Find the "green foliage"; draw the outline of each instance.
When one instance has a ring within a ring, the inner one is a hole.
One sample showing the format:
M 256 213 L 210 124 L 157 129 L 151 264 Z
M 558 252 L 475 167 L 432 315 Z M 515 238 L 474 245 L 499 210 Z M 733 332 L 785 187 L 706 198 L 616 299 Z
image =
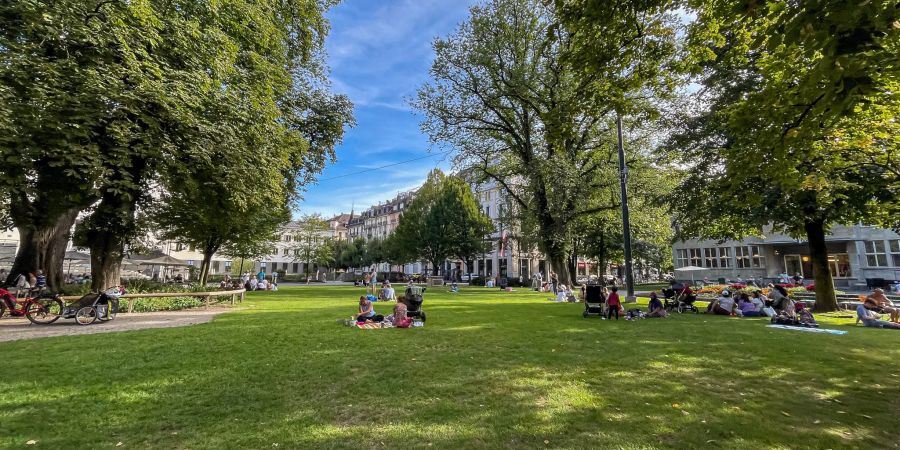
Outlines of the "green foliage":
M 322 61 L 322 44 L 328 27 L 323 13 L 333 2 L 304 0 L 236 2 L 100 2 L 96 5 L 36 0 L 3 4 L 0 13 L 6 26 L 0 36 L 3 62 L 0 66 L 0 150 L 10 177 L 1 177 L 0 191 L 13 211 L 22 210 L 23 225 L 33 226 L 37 218 L 55 224 L 63 211 L 79 211 L 99 200 L 79 226 L 82 242 L 90 243 L 97 282 L 114 273 L 128 241 L 141 231 L 135 218 L 138 211 L 158 200 L 149 194 L 163 189 L 178 206 L 212 203 L 196 209 L 183 229 L 169 231 L 191 241 L 222 241 L 221 230 L 209 231 L 217 213 L 232 216 L 264 208 L 281 209 L 299 196 L 302 187 L 332 159 L 345 125 L 351 124 L 351 106 L 345 97 L 330 95 Z M 183 220 L 168 213 L 168 225 Z
M 523 228 L 520 238 L 537 237 L 538 247 L 545 253 L 564 284 L 570 284 L 568 260 L 574 249 L 574 235 L 577 219 L 619 207 L 610 195 L 593 195 L 598 192 L 613 193 L 617 185 L 614 124 L 616 111 L 630 114 L 636 121 L 652 117 L 654 110 L 645 99 L 654 93 L 650 87 L 667 84 L 655 78 L 667 72 L 657 68 L 673 58 L 675 34 L 668 17 L 638 15 L 636 26 L 612 13 L 609 18 L 618 33 L 590 33 L 596 40 L 586 44 L 579 31 L 566 29 L 574 24 L 560 21 L 555 8 L 540 0 L 495 0 L 473 7 L 469 19 L 453 35 L 435 41 L 436 58 L 431 71 L 433 80 L 420 88 L 415 106 L 426 116 L 422 127 L 434 143 L 448 145 L 458 151 L 457 164 L 471 169 L 476 179 L 496 183 L 513 202 Z M 594 46 L 616 49 L 590 69 L 574 64 L 573 51 Z M 578 2 L 587 14 L 590 2 Z M 563 18 L 579 16 L 566 13 Z
M 0 447 L 89 449 L 116 446 L 144 448 L 276 448 L 399 448 L 470 449 L 515 447 L 524 450 L 555 448 L 722 448 L 748 450 L 766 448 L 891 448 L 900 414 L 895 401 L 900 389 L 890 374 L 900 374 L 900 331 L 853 327 L 853 320 L 817 315 L 823 327 L 849 331 L 841 336 L 765 328 L 765 320 L 686 314 L 663 319 L 604 321 L 582 318 L 583 304 L 549 303 L 547 294 L 518 289 L 511 292 L 464 286 L 458 295 L 430 287 L 425 295 L 426 327 L 418 329 L 356 330 L 334 323 L 354 313 L 362 287 L 285 286 L 278 292 L 248 293 L 240 310 L 223 314 L 205 325 L 71 336 L 0 343 L 5 381 L 0 387 L 0 403 L 5 431 L 0 436 Z M 85 417 L 102 418 L 110 432 L 70 432 L 84 426 Z M 376 363 L 359 355 L 379 355 L 392 348 L 404 349 L 403 356 Z M 52 381 L 33 387 L 45 367 L 53 367 Z M 405 401 L 385 402 L 386 393 L 411 392 Z M 760 426 L 760 418 L 778 415 L 776 426 Z M 377 313 L 389 314 L 390 304 L 375 303 Z M 238 413 L 253 414 L 235 422 Z
M 810 244 L 820 305 L 836 308 L 823 235 L 832 224 L 863 223 L 890 226 L 897 223 L 900 186 L 896 164 L 897 147 L 895 118 L 900 114 L 898 56 L 900 30 L 895 25 L 900 13 L 895 6 L 882 2 L 813 2 L 800 4 L 773 2 L 758 6 L 697 2 L 698 21 L 690 28 L 689 43 L 703 87 L 695 96 L 701 106 L 687 113 L 669 145 L 681 152 L 691 172 L 672 200 L 682 234 L 723 239 L 758 233 L 769 224 L 794 236 L 805 236 Z
M 485 241 L 485 236 L 493 232 L 493 225 L 490 219 L 482 213 L 470 188 L 463 180 L 452 176 L 446 176 L 438 169 L 434 169 L 409 206 L 401 215 L 399 225 L 387 243 L 392 260 L 399 263 L 422 259 L 430 262 L 436 274 L 440 265 L 450 257 L 468 260 L 472 257 L 485 251 L 489 248 L 490 243 Z
M 320 214 L 316 213 L 304 216 L 298 221 L 299 225 L 298 230 L 293 233 L 293 243 L 292 250 L 296 251 L 295 261 L 301 261 L 307 264 L 314 264 L 318 266 L 331 266 L 335 261 L 335 252 L 328 222 Z

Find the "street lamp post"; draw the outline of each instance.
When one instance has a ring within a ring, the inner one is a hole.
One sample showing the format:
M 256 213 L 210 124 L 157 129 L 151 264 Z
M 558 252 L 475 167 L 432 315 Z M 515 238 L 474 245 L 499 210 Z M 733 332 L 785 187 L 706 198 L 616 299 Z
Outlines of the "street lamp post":
M 625 272 L 626 286 L 626 300 L 631 301 L 635 300 L 634 289 L 633 268 L 631 242 L 630 223 L 627 192 L 627 182 L 628 170 L 625 163 L 622 124 L 621 116 L 617 114 L 616 123 L 617 128 L 621 194 L 623 225 L 624 239 Z

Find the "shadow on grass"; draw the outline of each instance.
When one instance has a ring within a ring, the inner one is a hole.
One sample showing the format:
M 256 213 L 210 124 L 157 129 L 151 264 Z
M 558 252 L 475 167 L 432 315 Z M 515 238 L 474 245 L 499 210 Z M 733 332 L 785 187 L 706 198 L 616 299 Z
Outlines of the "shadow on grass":
M 508 301 L 479 305 L 482 300 L 425 302 L 429 320 L 425 329 L 360 330 L 339 326 L 334 320 L 352 312 L 353 303 L 329 299 L 291 303 L 274 298 L 258 300 L 258 309 L 222 316 L 211 324 L 193 327 L 23 342 L 0 347 L 8 382 L 0 390 L 0 422 L 13 433 L 0 439 L 0 446 L 17 446 L 32 438 L 49 447 L 88 448 L 124 443 L 131 446 L 230 448 L 255 447 L 377 448 L 388 447 L 460 448 L 625 448 L 724 446 L 730 448 L 792 447 L 829 448 L 852 446 L 871 448 L 894 445 L 893 436 L 871 424 L 896 423 L 900 350 L 863 351 L 874 333 L 834 336 L 766 329 L 761 321 L 698 316 L 631 322 L 581 318 L 579 305 Z M 92 419 L 90 433 L 65 433 L 82 425 Z

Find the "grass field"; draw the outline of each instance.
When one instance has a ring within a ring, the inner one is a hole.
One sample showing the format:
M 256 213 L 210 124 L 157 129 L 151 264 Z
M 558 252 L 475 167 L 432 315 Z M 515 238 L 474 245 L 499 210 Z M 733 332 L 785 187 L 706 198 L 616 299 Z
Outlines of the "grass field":
M 898 448 L 900 419 L 900 331 L 865 329 L 822 320 L 824 326 L 851 330 L 842 336 L 765 328 L 763 320 L 693 315 L 628 322 L 581 318 L 581 305 L 546 302 L 546 294 L 467 288 L 458 296 L 436 291 L 426 293 L 427 327 L 420 329 L 356 330 L 335 323 L 353 314 L 360 287 L 298 287 L 249 295 L 242 311 L 225 314 L 208 325 L 0 343 L 0 448 L 114 448 L 120 441 L 125 448 L 659 448 Z M 387 314 L 392 304 L 375 304 L 378 312 Z

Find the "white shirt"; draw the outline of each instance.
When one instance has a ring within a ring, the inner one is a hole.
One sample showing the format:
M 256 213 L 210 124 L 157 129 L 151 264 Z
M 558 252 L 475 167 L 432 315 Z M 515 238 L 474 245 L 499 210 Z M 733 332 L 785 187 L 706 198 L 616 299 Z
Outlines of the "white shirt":
M 728 311 L 732 311 L 733 308 L 735 303 L 733 297 L 725 297 L 723 296 L 718 299 L 719 306 L 724 309 Z
M 759 298 L 751 297 L 751 301 L 754 305 L 756 307 L 756 311 L 762 311 L 762 310 L 765 306 L 764 300 L 762 300 L 762 296 Z

